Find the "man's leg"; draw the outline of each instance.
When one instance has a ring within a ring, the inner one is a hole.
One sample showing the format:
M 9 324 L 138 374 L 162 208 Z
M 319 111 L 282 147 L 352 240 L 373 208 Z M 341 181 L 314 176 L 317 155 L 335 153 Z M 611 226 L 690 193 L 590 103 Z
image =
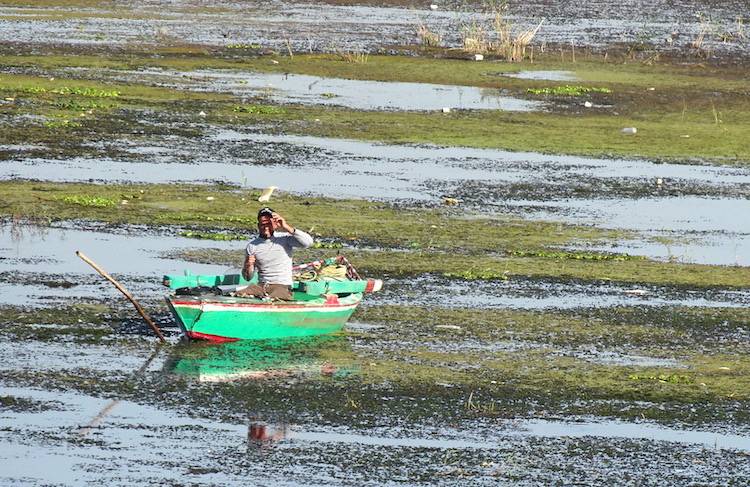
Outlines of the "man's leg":
M 272 298 L 285 301 L 289 301 L 293 300 L 293 298 L 290 286 L 283 285 L 279 284 L 267 284 L 266 289 L 267 295 Z
M 261 298 L 266 296 L 266 293 L 262 285 L 253 284 L 239 291 L 235 292 L 235 296 L 246 297 L 256 297 Z

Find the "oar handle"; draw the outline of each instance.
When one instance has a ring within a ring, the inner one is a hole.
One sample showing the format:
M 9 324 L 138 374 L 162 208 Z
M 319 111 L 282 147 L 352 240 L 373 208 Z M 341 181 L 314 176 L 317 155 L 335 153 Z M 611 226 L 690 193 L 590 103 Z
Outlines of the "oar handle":
M 162 333 L 156 325 L 146 313 L 140 305 L 125 288 L 89 258 L 79 251 L 76 251 L 76 255 L 93 268 L 103 277 L 113 284 L 135 307 L 138 312 L 160 340 L 162 342 L 166 341 Z

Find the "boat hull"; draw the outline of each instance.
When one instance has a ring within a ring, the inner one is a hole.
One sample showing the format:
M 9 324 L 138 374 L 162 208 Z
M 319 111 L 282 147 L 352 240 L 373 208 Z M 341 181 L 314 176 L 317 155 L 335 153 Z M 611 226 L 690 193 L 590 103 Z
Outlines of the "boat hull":
M 231 341 L 249 339 L 266 339 L 310 336 L 328 334 L 341 330 L 363 297 L 357 293 L 345 297 L 284 302 L 276 302 L 261 301 L 251 298 L 211 298 L 175 296 L 168 297 L 167 301 L 176 319 L 186 336 L 195 339 L 215 341 Z

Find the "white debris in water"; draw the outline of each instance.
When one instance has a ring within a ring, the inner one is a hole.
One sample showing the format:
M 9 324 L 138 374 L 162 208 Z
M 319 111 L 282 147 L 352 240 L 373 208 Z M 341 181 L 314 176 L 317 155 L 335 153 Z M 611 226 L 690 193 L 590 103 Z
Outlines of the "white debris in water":
M 456 325 L 436 325 L 435 328 L 440 329 L 457 330 L 461 330 L 461 327 Z
M 434 4 L 431 4 L 430 6 L 430 10 L 434 11 L 438 9 L 438 5 Z
M 625 294 L 637 296 L 642 296 L 647 294 L 647 291 L 642 289 L 630 289 L 624 291 Z
M 207 114 L 203 111 L 200 111 L 198 115 L 201 117 L 205 117 L 206 115 Z
M 589 101 L 587 101 L 584 103 L 584 107 L 589 108 L 590 108 L 594 105 Z
M 627 135 L 635 135 L 637 132 L 637 128 L 635 127 L 626 127 L 622 129 L 621 128 L 621 133 Z

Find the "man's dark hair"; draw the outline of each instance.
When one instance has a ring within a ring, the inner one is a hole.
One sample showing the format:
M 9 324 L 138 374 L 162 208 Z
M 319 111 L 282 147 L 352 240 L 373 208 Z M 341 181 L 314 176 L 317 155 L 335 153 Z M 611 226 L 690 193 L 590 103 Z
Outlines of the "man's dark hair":
M 259 210 L 257 217 L 260 220 L 261 216 L 265 216 L 272 217 L 272 216 L 274 212 L 270 207 L 264 207 Z

